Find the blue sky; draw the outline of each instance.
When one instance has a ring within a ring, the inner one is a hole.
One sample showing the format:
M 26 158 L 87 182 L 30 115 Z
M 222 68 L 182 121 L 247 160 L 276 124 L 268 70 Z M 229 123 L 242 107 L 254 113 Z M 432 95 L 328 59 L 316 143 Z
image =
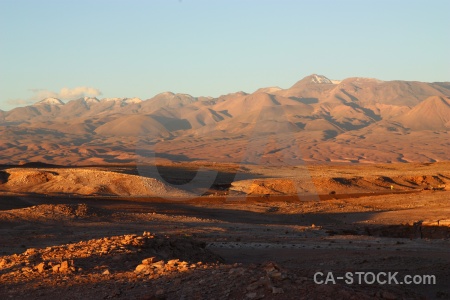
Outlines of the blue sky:
M 312 73 L 322 74 L 332 79 L 341 79 L 354 76 L 371 77 L 387 80 L 450 81 L 450 17 L 450 0 L 405 1 L 393 0 L 366 1 L 360 0 L 285 1 L 227 0 L 219 1 L 181 0 L 142 1 L 92 0 L 88 1 L 0 0 L 0 109 L 6 110 L 32 102 L 48 95 L 60 96 L 66 100 L 83 95 L 96 95 L 100 97 L 137 97 L 147 99 L 163 91 L 186 93 L 196 96 L 214 96 L 242 90 L 250 93 L 260 87 L 271 86 L 290 87 L 298 80 Z

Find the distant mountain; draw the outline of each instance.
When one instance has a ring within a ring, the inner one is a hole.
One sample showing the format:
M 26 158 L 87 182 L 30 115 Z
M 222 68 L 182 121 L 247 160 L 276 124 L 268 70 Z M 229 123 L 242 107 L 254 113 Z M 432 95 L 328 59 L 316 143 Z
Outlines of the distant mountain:
M 367 78 L 350 78 L 340 81 L 331 80 L 322 75 L 313 74 L 300 80 L 287 90 L 278 87 L 262 88 L 251 94 L 240 92 L 221 96 L 217 98 L 205 97 L 196 98 L 186 94 L 177 94 L 170 92 L 162 93 L 144 101 L 138 98 L 105 98 L 100 100 L 94 97 L 85 97 L 65 103 L 57 98 L 47 98 L 32 105 L 18 108 L 2 113 L 4 122 L 38 122 L 77 119 L 104 119 L 103 123 L 111 121 L 120 115 L 145 114 L 168 119 L 186 119 L 190 124 L 190 129 L 222 122 L 242 115 L 241 122 L 245 122 L 245 116 L 266 106 L 283 106 L 294 123 L 308 124 L 307 116 L 311 120 L 322 119 L 345 130 L 353 130 L 384 119 L 396 118 L 409 112 L 412 108 L 431 96 L 446 97 L 450 96 L 450 83 L 432 83 L 397 81 L 383 81 Z M 415 124 L 412 129 L 426 128 Z
M 60 112 L 62 107 L 64 107 L 64 104 L 54 104 L 57 102 L 52 102 L 48 103 L 44 102 L 39 102 L 35 104 L 28 106 L 15 108 L 5 113 L 4 117 L 4 121 L 9 122 L 16 123 L 20 123 L 32 121 L 40 121 L 56 117 Z
M 379 103 L 384 104 L 401 106 L 404 105 L 413 107 L 430 96 L 446 96 L 450 94 L 450 90 L 433 83 L 429 83 L 406 81 L 382 81 L 374 79 L 354 78 L 349 78 L 341 82 L 335 92 L 335 97 L 340 97 L 346 101 L 358 101 L 364 103 L 365 105 Z
M 122 106 L 129 104 L 137 104 L 142 102 L 143 101 L 139 98 L 136 97 L 132 98 L 105 98 L 101 99 L 101 102 L 109 102 L 118 103 Z
M 64 102 L 59 99 L 50 97 L 51 98 L 46 98 L 34 104 L 35 105 L 64 105 Z
M 160 109 L 176 109 L 193 103 L 197 101 L 197 99 L 187 94 L 175 94 L 171 92 L 166 92 L 159 94 L 148 100 L 143 102 L 141 105 L 141 112 L 148 113 L 154 112 Z
M 136 137 L 141 135 L 145 135 L 147 137 L 169 137 L 170 135 L 169 131 L 159 122 L 151 116 L 145 115 L 124 115 L 126 116 L 121 116 L 96 128 L 95 131 L 98 134 L 108 136 L 132 136 Z
M 63 109 L 62 108 L 61 117 L 62 117 L 66 119 L 78 118 L 83 116 L 88 112 L 92 109 L 91 108 L 99 104 L 99 100 L 96 98 L 79 98 L 81 99 L 72 100 L 66 103 Z
M 95 97 L 84 97 L 82 100 L 87 104 L 97 104 L 101 101 Z
M 406 81 L 382 81 L 377 79 L 367 78 L 350 78 L 340 81 L 333 81 L 321 75 L 311 75 L 299 81 L 290 88 L 277 93 L 290 97 L 295 97 L 309 101 L 317 101 L 334 103 L 338 102 L 345 103 L 351 102 L 364 103 L 364 105 L 384 104 L 402 106 L 414 106 L 428 97 L 435 95 L 438 96 L 448 96 L 450 93 L 450 86 L 446 83 L 430 83 Z
M 333 84 L 333 82 L 329 79 L 326 77 L 322 75 L 313 74 L 311 75 L 306 77 L 302 79 L 296 83 L 290 88 L 292 89 L 296 89 L 300 87 L 309 86 L 307 85 L 324 84 Z
M 138 98 L 104 98 L 86 97 L 65 102 L 55 98 L 46 98 L 32 105 L 15 108 L 9 111 L 0 111 L 0 149 L 3 153 L 0 163 L 6 163 L 17 159 L 61 164 L 91 162 L 132 162 L 137 154 L 135 150 L 144 140 L 171 159 L 205 159 L 238 162 L 245 152 L 250 140 L 257 140 L 260 145 L 255 153 L 268 151 L 261 156 L 268 158 L 286 151 L 288 156 L 314 161 L 339 161 L 382 162 L 415 160 L 428 161 L 442 160 L 449 156 L 450 102 L 450 82 L 427 83 L 414 81 L 383 81 L 371 78 L 348 78 L 341 81 L 330 79 L 322 75 L 313 74 L 298 81 L 287 89 L 276 87 L 261 88 L 250 94 L 241 91 L 216 97 L 194 97 L 187 94 L 164 92 L 144 101 Z M 409 141 L 412 135 L 417 141 Z M 405 156 L 404 151 L 409 151 L 409 156 Z
M 405 126 L 414 130 L 450 130 L 450 98 L 446 98 L 438 96 L 432 96 L 420 103 L 408 112 L 396 118 L 396 120 Z

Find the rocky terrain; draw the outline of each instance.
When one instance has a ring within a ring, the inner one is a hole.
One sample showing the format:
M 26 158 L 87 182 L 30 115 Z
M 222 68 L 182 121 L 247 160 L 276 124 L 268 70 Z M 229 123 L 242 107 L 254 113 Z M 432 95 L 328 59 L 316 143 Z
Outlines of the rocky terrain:
M 169 186 L 153 178 L 147 178 L 140 176 L 110 172 L 93 168 L 89 169 L 57 168 L 42 169 L 30 168 L 13 168 L 0 171 L 0 175 L 3 182 L 0 182 L 1 189 L 12 192 L 21 193 L 54 194 L 83 195 L 87 196 L 104 195 L 139 196 L 151 196 L 164 195 L 168 197 L 177 197 L 188 196 L 189 193 Z
M 192 196 L 192 191 L 183 191 L 181 184 L 177 193 L 184 192 L 184 197 L 142 196 L 97 191 L 97 195 L 74 194 L 67 190 L 66 173 L 77 179 L 88 173 L 90 179 L 78 183 L 80 189 L 90 189 L 98 183 L 96 177 L 125 179 L 137 170 L 124 167 L 66 168 L 38 165 L 3 169 L 0 204 L 0 296 L 6 299 L 312 299 L 447 299 L 450 294 L 448 265 L 449 259 L 450 218 L 448 182 L 450 178 L 448 163 L 409 164 L 309 166 L 306 173 L 303 168 L 247 166 L 245 170 L 231 165 L 215 165 L 217 180 L 204 196 Z M 341 275 L 347 272 L 397 272 L 401 275 L 436 275 L 436 285 L 411 285 L 347 284 L 342 281 L 332 284 L 314 284 L 314 274 L 319 271 Z M 190 178 L 192 165 L 168 166 L 159 168 L 162 178 L 179 183 Z M 30 174 L 48 174 L 62 177 L 35 182 L 33 192 L 22 190 L 20 178 L 35 180 Z M 311 199 L 308 184 L 297 178 L 309 179 L 317 189 L 316 197 Z M 168 190 L 172 189 L 170 182 L 161 182 Z
M 75 168 L 41 164 L 29 164 L 25 166 L 4 166 L 0 171 L 0 192 L 18 194 L 56 195 L 77 196 L 119 196 L 146 197 L 153 196 L 172 199 L 188 199 L 206 195 L 212 196 L 223 195 L 234 196 L 257 195 L 296 195 L 300 197 L 317 196 L 325 197 L 352 194 L 391 193 L 412 192 L 426 190 L 450 190 L 450 162 L 440 162 L 442 163 L 388 164 L 372 166 L 360 165 L 330 165 L 290 166 L 282 167 L 228 164 L 173 163 L 151 168 L 141 166 L 93 167 L 79 167 Z M 194 179 L 194 184 L 190 183 Z

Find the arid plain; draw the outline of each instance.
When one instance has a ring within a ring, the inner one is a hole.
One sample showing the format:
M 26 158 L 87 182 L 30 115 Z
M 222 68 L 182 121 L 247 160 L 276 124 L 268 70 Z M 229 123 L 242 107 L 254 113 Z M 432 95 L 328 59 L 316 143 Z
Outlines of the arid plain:
M 450 295 L 449 247 L 450 227 L 450 83 L 429 83 L 353 78 L 337 81 L 311 74 L 288 89 L 263 88 L 250 94 L 239 92 L 215 98 L 164 93 L 144 101 L 134 98 L 95 99 L 85 98 L 64 103 L 58 99 L 45 99 L 39 103 L 0 113 L 0 194 L 0 295 L 6 299 L 84 299 L 88 298 L 121 299 L 448 299 Z M 435 275 L 435 285 L 377 284 L 316 284 L 313 279 L 315 272 L 333 272 L 336 276 L 357 272 L 399 272 L 399 279 L 404 275 Z

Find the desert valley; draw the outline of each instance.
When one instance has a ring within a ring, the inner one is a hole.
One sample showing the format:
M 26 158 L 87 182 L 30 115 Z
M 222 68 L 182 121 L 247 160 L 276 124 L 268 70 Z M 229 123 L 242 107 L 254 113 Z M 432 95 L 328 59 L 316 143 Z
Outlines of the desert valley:
M 251 93 L 237 92 L 217 97 L 197 97 L 167 92 L 146 100 L 135 98 L 83 98 L 66 102 L 55 98 L 47 98 L 31 105 L 0 112 L 0 299 L 446 299 L 450 298 L 450 105 L 450 82 L 385 81 L 359 77 L 336 80 L 314 74 L 301 79 L 289 88 L 265 87 Z M 333 272 L 338 277 L 350 272 L 399 272 L 399 280 L 405 275 L 435 275 L 437 284 L 350 284 L 340 281 L 333 284 L 318 284 L 313 280 L 316 272 Z

